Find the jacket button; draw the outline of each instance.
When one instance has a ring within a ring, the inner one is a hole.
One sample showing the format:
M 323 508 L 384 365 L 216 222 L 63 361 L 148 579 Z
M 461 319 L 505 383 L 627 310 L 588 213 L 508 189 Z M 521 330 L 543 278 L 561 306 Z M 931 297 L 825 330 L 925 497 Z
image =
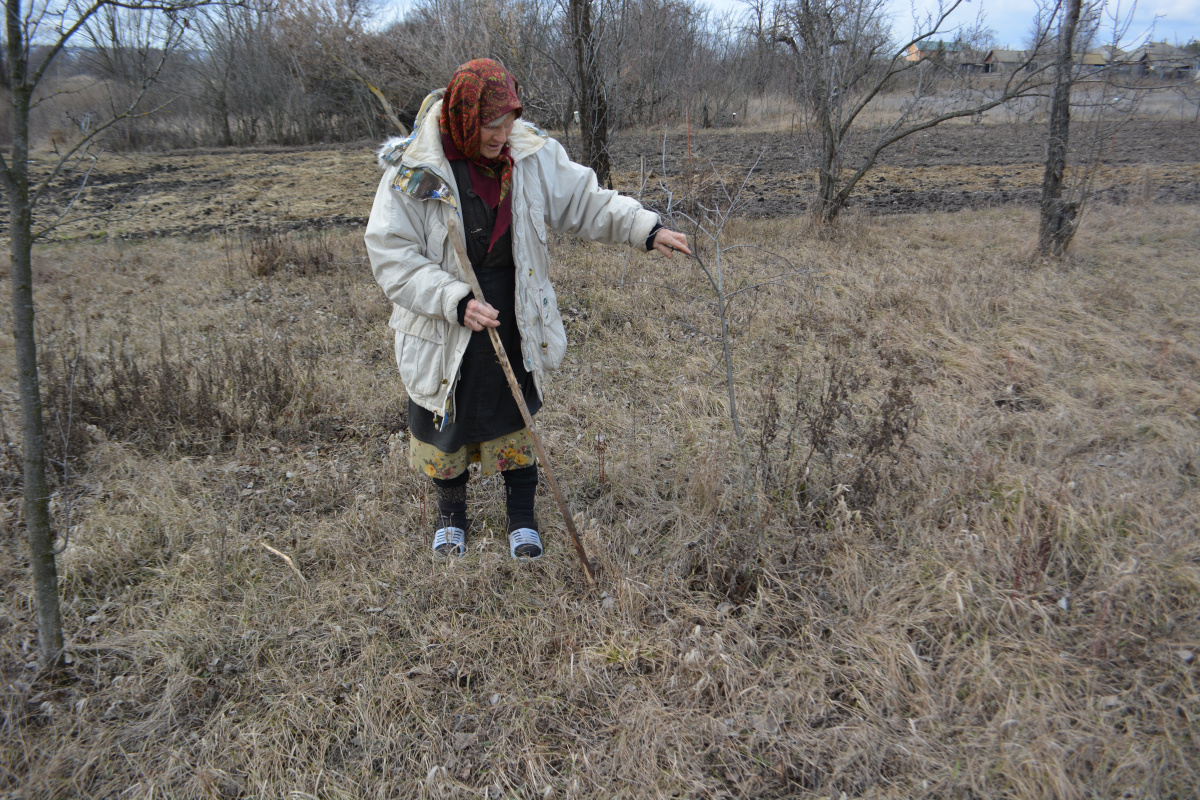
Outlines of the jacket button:
M 448 379 L 442 379 L 441 382 L 442 384 L 446 384 L 448 383 Z M 544 344 L 543 346 L 545 346 Z
M 486 244 L 489 238 L 487 233 L 480 233 L 477 238 L 477 241 L 481 244 Z
M 548 347 L 547 343 L 542 341 L 541 346 L 544 350 L 545 349 Z
M 529 271 L 529 275 L 531 276 L 533 275 L 533 271 L 530 267 Z

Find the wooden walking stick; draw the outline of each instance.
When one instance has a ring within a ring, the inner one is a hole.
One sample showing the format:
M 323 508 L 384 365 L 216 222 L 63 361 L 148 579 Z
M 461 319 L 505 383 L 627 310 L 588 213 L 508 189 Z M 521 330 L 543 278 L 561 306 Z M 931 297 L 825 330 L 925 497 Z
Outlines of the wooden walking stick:
M 486 327 L 491 341 L 534 445 L 535 449 L 569 532 L 571 539 L 584 570 L 589 586 L 595 586 L 595 574 L 578 535 L 569 509 L 556 481 L 545 449 L 540 438 L 533 428 L 533 420 L 496 328 Z M 461 231 L 457 217 L 452 217 L 449 226 L 449 234 L 464 273 L 477 301 L 486 304 L 479 282 L 465 251 Z

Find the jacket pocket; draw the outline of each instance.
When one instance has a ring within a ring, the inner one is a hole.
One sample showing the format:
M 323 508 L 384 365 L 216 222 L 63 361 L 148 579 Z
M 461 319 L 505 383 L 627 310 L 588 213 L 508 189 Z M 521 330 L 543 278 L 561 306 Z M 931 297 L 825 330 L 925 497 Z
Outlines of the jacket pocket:
M 428 397 L 438 393 L 446 381 L 443 375 L 442 365 L 445 340 L 444 321 L 422 316 L 403 309 L 398 309 L 393 316 L 392 327 L 396 329 L 396 359 L 402 380 L 409 394 Z
M 428 260 L 435 264 L 442 265 L 448 239 L 448 227 L 441 221 L 435 218 L 430 226 L 427 242 L 425 255 Z
M 547 243 L 547 231 L 544 216 L 543 205 L 539 202 L 532 202 L 528 204 L 528 212 L 531 224 L 540 242 L 544 245 Z
M 557 305 L 556 293 L 550 283 L 545 283 L 530 290 L 530 299 L 536 310 L 537 320 L 537 340 L 533 348 L 540 358 L 540 364 L 543 370 L 554 370 L 561 366 L 566 350 L 566 334 Z

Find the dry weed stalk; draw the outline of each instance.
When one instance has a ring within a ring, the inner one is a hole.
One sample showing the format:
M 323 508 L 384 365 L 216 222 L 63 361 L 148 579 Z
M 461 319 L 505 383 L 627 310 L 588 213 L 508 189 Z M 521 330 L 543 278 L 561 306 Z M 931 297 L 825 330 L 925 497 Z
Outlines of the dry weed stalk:
M 606 483 L 605 466 L 605 451 L 606 453 L 604 434 L 596 434 L 595 438 L 596 446 L 596 452 L 598 467 L 598 478 L 600 485 Z

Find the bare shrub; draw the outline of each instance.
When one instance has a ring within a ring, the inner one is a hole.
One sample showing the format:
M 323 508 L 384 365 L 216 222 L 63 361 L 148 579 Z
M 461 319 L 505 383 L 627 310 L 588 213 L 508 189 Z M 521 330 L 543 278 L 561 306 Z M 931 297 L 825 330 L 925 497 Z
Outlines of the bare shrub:
M 178 332 L 161 330 L 157 355 L 140 352 L 125 339 L 110 341 L 99 354 L 87 354 L 85 338 L 67 329 L 51 335 L 56 345 L 44 349 L 53 355 L 42 360 L 45 407 L 50 427 L 58 432 L 51 447 L 52 456 L 61 466 L 69 456 L 79 456 L 89 447 L 85 426 L 95 426 L 107 436 L 128 441 L 146 451 L 205 453 L 219 451 L 234 444 L 241 433 L 288 439 L 300 434 L 313 379 L 312 364 L 305 365 L 294 354 L 286 337 L 274 343 L 265 336 L 241 340 L 222 338 L 190 346 Z
M 774 516 L 778 507 L 791 508 L 822 519 L 841 497 L 853 510 L 869 511 L 894 475 L 919 417 L 913 389 L 922 379 L 911 355 L 900 349 L 890 351 L 878 346 L 853 347 L 847 342 L 834 342 L 815 368 L 797 368 L 793 376 L 784 375 L 778 367 L 770 369 L 760 398 L 756 463 L 762 489 L 768 495 L 767 514 Z
M 337 271 L 346 264 L 344 249 L 345 239 L 339 240 L 331 231 L 323 230 L 313 232 L 287 231 L 271 226 L 242 234 L 242 244 L 246 266 L 255 277 L 267 277 L 282 270 L 310 277 Z

